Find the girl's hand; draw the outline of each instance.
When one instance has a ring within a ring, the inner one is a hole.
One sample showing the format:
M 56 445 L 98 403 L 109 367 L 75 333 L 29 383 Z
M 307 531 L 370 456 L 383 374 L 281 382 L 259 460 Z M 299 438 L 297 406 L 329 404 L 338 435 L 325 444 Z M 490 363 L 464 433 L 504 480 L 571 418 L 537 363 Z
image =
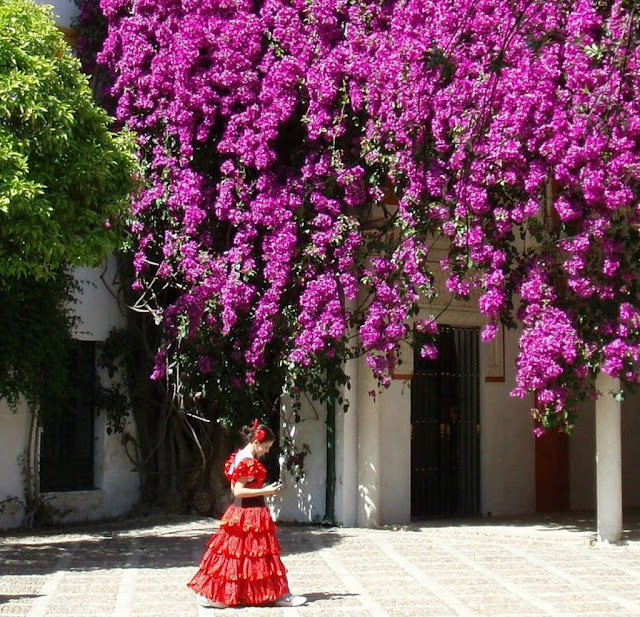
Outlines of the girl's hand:
M 283 485 L 279 482 L 275 482 L 271 484 L 270 484 L 265 487 L 264 488 L 265 492 L 265 496 L 272 496 L 276 494 L 281 490 L 282 486 Z

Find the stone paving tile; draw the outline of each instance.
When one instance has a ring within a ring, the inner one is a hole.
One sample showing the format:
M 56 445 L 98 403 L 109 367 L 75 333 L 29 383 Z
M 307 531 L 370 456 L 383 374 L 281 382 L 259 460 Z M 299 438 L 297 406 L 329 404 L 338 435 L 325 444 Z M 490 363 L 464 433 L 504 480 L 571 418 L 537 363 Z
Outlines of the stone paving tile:
M 200 608 L 186 585 L 216 525 L 212 520 L 166 518 L 153 521 L 126 522 L 89 528 L 27 535 L 21 531 L 0 539 L 0 616 L 5 617 L 217 617 L 424 617 L 640 617 L 640 523 L 631 529 L 626 543 L 614 546 L 593 546 L 593 532 L 574 522 L 563 526 L 538 520 L 503 526 L 495 522 L 433 523 L 397 530 L 331 529 L 281 526 L 280 537 L 292 591 L 307 595 L 310 603 L 299 608 L 253 607 L 221 610 Z
M 9 615 L 25 615 L 29 613 L 31 609 L 31 604 L 21 604 L 13 602 L 9 602 L 8 604 L 4 604 L 0 605 L 0 615 L 6 616 Z
M 46 576 L 37 576 L 3 574 L 0 578 L 0 596 L 14 589 L 19 585 L 21 594 L 38 593 L 46 581 Z

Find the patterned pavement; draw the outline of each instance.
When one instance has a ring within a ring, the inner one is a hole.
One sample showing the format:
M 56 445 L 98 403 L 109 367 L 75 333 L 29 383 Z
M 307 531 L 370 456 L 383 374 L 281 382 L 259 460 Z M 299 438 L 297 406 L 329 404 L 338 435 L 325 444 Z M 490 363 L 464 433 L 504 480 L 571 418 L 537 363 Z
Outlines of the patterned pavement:
M 281 526 L 279 535 L 293 593 L 307 595 L 309 603 L 299 608 L 253 607 L 223 610 L 199 607 L 192 592 L 186 586 L 217 522 L 210 519 L 160 517 L 43 532 L 9 532 L 0 538 L 0 617 L 229 617 L 441 617 L 571 617 L 640 616 L 640 515 L 625 516 L 625 541 L 615 545 L 595 544 L 592 519 L 579 517 L 514 519 L 481 519 L 461 521 L 437 521 L 395 529 L 366 529 Z

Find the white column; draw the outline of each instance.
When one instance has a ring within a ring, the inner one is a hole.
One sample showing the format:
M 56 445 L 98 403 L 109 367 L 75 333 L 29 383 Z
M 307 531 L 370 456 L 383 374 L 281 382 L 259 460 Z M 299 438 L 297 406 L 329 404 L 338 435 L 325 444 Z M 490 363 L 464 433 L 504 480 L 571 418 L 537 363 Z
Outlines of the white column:
M 351 389 L 344 388 L 343 398 L 349 402 L 348 412 L 343 412 L 339 405 L 336 409 L 336 477 L 335 516 L 336 520 L 346 527 L 355 527 L 357 523 L 358 479 L 358 393 L 359 386 L 358 359 L 353 359 L 346 362 L 345 371 L 350 378 Z
M 379 397 L 375 399 L 369 396 L 368 392 L 377 389 L 376 381 L 371 372 L 365 363 L 364 358 L 360 358 L 358 397 L 358 489 L 357 526 L 362 527 L 376 527 L 380 525 L 381 508 L 380 502 L 381 462 L 380 451 L 380 408 Z
M 600 372 L 596 381 L 596 388 L 601 394 L 596 403 L 596 446 L 597 488 L 597 537 L 599 542 L 618 542 L 622 537 L 622 485 L 621 462 L 621 404 L 615 400 L 613 395 L 620 391 L 620 381 Z
M 357 510 L 358 498 L 358 390 L 360 386 L 358 379 L 358 366 L 359 360 L 348 360 L 345 364 L 345 373 L 350 377 L 351 389 L 344 388 L 342 394 L 345 400 L 350 402 L 348 412 L 343 412 L 341 406 L 336 406 L 336 487 L 335 514 L 336 520 L 346 527 L 356 527 L 358 520 Z
M 380 487 L 380 499 L 381 507 L 380 524 L 410 524 L 411 517 L 411 394 L 408 380 L 394 379 L 387 390 L 380 394 L 380 404 L 378 411 L 380 426 L 380 460 L 382 464 Z
M 350 389 L 343 385 L 342 396 L 349 404 L 348 410 L 344 413 L 338 405 L 336 409 L 336 476 L 335 499 L 335 519 L 346 527 L 357 527 L 358 519 L 357 511 L 359 498 L 358 485 L 358 438 L 359 394 L 361 385 L 359 368 L 361 359 L 355 358 L 346 361 L 344 367 L 345 373 L 349 379 Z M 347 309 L 353 313 L 359 305 L 361 299 L 347 301 Z M 348 335 L 354 338 L 358 336 L 357 329 L 352 327 Z

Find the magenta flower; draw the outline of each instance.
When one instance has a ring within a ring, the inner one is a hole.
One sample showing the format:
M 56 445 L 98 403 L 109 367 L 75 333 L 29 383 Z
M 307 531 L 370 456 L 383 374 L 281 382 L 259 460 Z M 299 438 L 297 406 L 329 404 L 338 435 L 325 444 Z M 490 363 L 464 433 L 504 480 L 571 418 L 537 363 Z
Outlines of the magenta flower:
M 638 16 L 622 0 L 565 2 L 477 0 L 400 1 L 286 0 L 199 2 L 164 0 L 101 0 L 110 29 L 100 57 L 112 71 L 117 118 L 138 135 L 140 157 L 146 169 L 145 185 L 131 204 L 136 283 L 165 328 L 166 361 L 204 344 L 192 359 L 193 374 L 218 371 L 197 358 L 209 357 L 251 386 L 271 367 L 283 371 L 283 380 L 299 389 L 315 382 L 310 375 L 363 352 L 381 385 L 387 384 L 400 342 L 420 332 L 420 345 L 431 355 L 437 327 L 417 313 L 439 294 L 475 302 L 487 320 L 482 339 L 494 337 L 499 323 L 522 322 L 515 394 L 538 390 L 549 413 L 562 414 L 593 393 L 592 372 L 601 369 L 633 382 L 638 380 L 637 356 L 640 319 L 638 194 L 640 190 L 640 63 Z

